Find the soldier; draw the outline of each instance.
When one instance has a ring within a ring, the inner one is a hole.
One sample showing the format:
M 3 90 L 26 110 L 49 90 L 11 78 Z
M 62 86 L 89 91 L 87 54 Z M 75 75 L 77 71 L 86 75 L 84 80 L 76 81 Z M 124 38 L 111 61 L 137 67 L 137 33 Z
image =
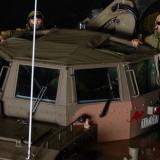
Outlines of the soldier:
M 44 18 L 43 14 L 39 11 L 37 11 L 36 16 L 36 29 L 38 30 L 43 29 L 43 24 Z M 31 11 L 28 16 L 27 20 L 26 29 L 29 30 L 33 30 L 34 22 L 34 11 Z
M 19 28 L 15 30 L 13 30 L 1 31 L 0 36 L 0 43 L 4 42 L 5 39 L 6 41 L 6 39 L 11 37 L 15 35 L 19 32 L 19 33 L 23 33 L 28 31 L 32 31 L 33 30 L 34 22 L 34 15 L 35 11 L 32 11 L 28 14 L 26 26 L 24 29 Z M 36 29 L 39 30 L 43 29 L 43 24 L 44 18 L 43 14 L 39 11 L 37 11 L 36 14 Z
M 156 17 L 155 24 L 154 33 L 150 35 L 145 37 L 144 40 L 145 43 L 154 48 L 159 50 L 160 48 L 160 14 Z M 138 39 L 133 39 L 132 41 L 132 45 L 135 47 L 137 47 L 143 43 Z
M 144 40 L 145 44 L 147 44 L 152 47 L 158 50 L 160 50 L 160 14 L 156 17 L 155 22 L 155 24 L 154 33 L 150 35 L 145 37 Z M 160 84 L 160 54 L 158 54 L 154 56 L 154 60 L 156 69 L 156 81 L 159 86 Z M 135 47 L 137 47 L 143 43 L 138 39 L 133 39 L 132 41 L 132 45 Z

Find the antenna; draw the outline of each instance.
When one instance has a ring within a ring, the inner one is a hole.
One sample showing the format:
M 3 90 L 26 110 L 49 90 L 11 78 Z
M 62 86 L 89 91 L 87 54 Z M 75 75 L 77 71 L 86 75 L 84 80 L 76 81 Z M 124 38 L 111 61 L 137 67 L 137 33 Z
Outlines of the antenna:
M 34 71 L 35 55 L 35 46 L 36 30 L 36 22 L 37 6 L 37 0 L 35 0 L 34 7 L 34 21 L 33 34 L 32 49 L 32 64 L 31 79 L 31 85 L 30 100 L 30 105 L 29 120 L 29 128 L 28 143 L 28 155 L 26 159 L 27 160 L 32 160 L 31 146 L 32 136 L 32 116 L 33 100 L 33 86 L 34 82 L 33 84 L 34 80 Z

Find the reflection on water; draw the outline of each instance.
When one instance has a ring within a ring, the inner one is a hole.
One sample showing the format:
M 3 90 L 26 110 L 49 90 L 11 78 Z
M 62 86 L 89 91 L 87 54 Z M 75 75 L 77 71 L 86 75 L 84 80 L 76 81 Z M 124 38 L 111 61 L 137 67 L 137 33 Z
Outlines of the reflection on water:
M 130 140 L 126 140 L 113 142 L 109 142 L 101 144 L 97 144 L 96 149 L 99 153 L 98 160 L 160 160 L 160 128 L 153 128 L 152 131 L 144 135 L 134 138 Z

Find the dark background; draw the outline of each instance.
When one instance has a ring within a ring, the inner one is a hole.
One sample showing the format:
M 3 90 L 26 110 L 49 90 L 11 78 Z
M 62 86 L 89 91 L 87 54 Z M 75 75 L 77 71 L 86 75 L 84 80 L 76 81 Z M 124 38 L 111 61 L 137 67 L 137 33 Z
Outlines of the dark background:
M 63 27 L 67 28 L 78 27 L 78 23 L 86 17 L 88 16 L 92 9 L 101 8 L 105 8 L 108 4 L 112 2 L 114 0 L 38 0 L 38 10 L 42 11 L 44 15 L 45 19 L 45 27 L 48 28 L 54 27 L 55 24 L 58 27 Z M 18 27 L 25 27 L 26 22 L 26 18 L 28 15 L 28 13 L 34 9 L 34 0 L 1 0 L 0 11 L 0 30 L 9 29 L 14 29 Z M 139 11 L 139 12 L 143 12 L 150 4 L 156 1 L 160 1 L 160 0 L 134 0 Z
M 105 6 L 113 0 L 38 0 L 38 7 L 37 5 L 38 10 L 42 11 L 44 15 L 45 19 L 45 25 L 47 28 L 56 25 L 60 27 L 74 27 L 79 24 L 77 23 L 81 20 L 88 15 L 93 8 L 100 8 Z M 0 11 L 0 21 L 1 21 L 0 25 L 0 29 L 20 27 L 24 27 L 26 22 L 26 18 L 29 12 L 33 10 L 34 8 L 34 0 L 1 0 Z

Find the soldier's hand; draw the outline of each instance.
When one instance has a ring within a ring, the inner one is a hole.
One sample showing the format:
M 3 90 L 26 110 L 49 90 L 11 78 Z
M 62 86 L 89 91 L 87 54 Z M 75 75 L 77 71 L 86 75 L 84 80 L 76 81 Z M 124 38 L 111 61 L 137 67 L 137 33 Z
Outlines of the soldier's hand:
M 143 44 L 139 39 L 133 39 L 131 42 L 133 46 L 133 47 L 137 47 Z
M 4 39 L 2 35 L 0 35 L 0 43 L 3 43 L 4 41 Z

